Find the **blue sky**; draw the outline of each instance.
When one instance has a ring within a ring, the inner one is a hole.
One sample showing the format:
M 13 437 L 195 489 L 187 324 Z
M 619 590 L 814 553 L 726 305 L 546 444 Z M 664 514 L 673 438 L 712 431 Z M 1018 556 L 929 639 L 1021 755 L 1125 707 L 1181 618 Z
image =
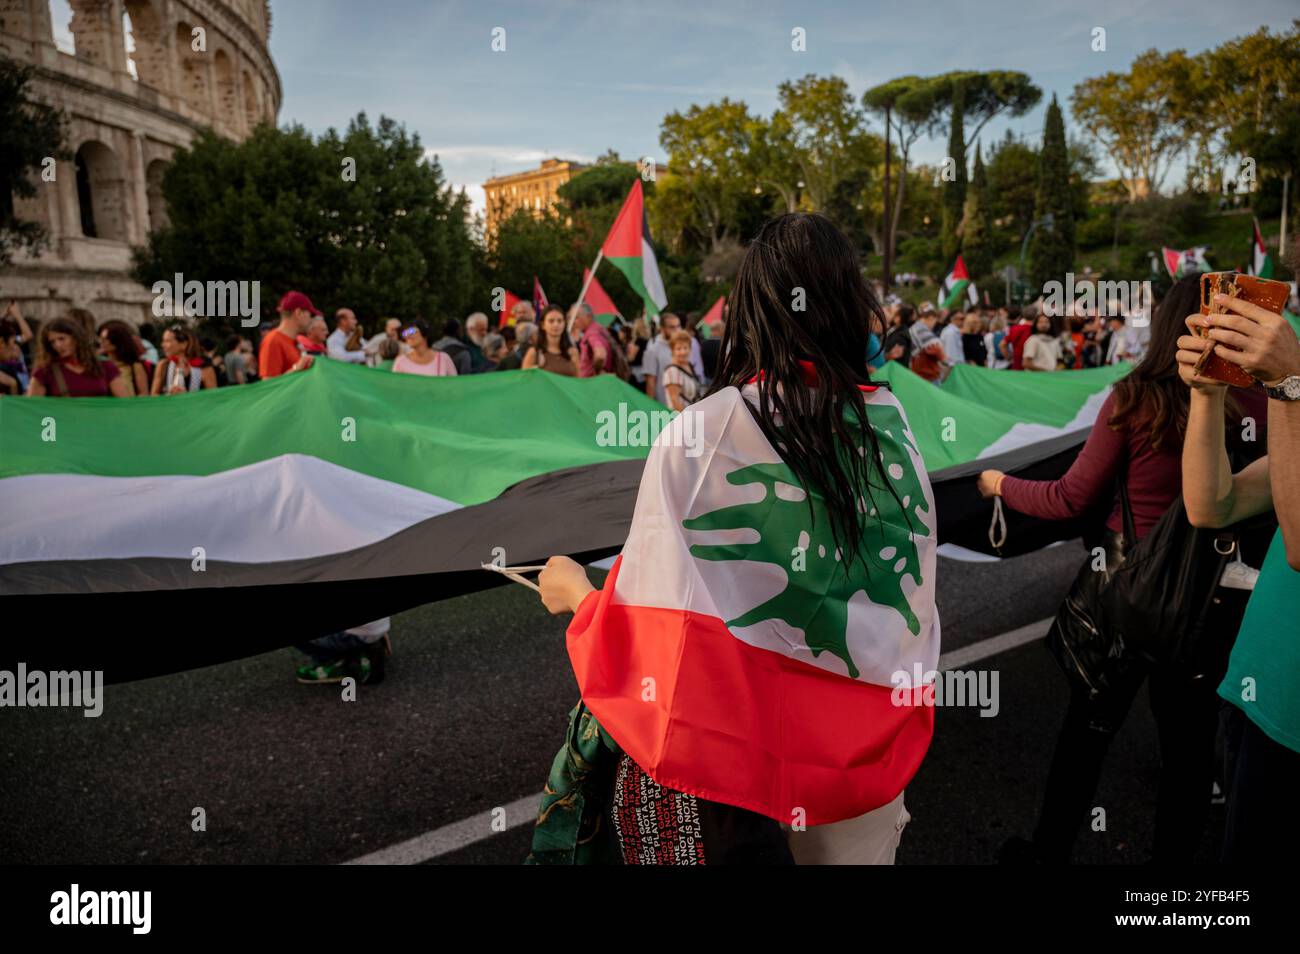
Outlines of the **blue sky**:
M 766 115 L 774 109 L 778 82 L 810 73 L 842 75 L 855 94 L 898 75 L 938 73 L 957 68 L 1022 70 L 1046 92 L 1066 101 L 1075 82 L 1126 66 L 1147 48 L 1198 51 L 1266 25 L 1283 30 L 1299 12 L 1294 0 L 1238 0 L 1228 3 L 1157 0 L 1062 0 L 954 2 L 799 2 L 544 0 L 522 3 L 421 0 L 272 0 L 271 50 L 284 85 L 280 122 L 297 122 L 316 132 L 344 124 L 359 111 L 400 119 L 440 158 L 450 182 L 466 186 L 479 207 L 486 178 L 529 168 L 548 155 L 588 161 L 612 147 L 625 157 L 664 156 L 658 142 L 659 121 L 670 111 L 731 96 Z M 1043 106 L 1009 125 L 1034 141 L 1040 136 Z M 921 142 L 916 158 L 932 162 L 944 154 L 943 142 Z M 806 32 L 807 52 L 791 51 L 791 30 L 799 26 Z M 1092 30 L 1106 28 L 1107 51 L 1091 51 Z M 493 28 L 505 28 L 506 51 L 491 51 Z M 994 122 L 982 136 L 1001 135 L 1008 122 Z

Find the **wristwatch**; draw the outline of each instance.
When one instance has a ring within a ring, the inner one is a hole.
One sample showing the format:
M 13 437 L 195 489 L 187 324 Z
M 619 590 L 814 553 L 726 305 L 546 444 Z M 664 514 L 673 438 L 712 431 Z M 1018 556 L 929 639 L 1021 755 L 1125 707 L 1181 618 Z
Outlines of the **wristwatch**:
M 1300 375 L 1293 374 L 1285 377 L 1273 386 L 1265 386 L 1265 392 L 1269 398 L 1281 401 L 1300 401 Z

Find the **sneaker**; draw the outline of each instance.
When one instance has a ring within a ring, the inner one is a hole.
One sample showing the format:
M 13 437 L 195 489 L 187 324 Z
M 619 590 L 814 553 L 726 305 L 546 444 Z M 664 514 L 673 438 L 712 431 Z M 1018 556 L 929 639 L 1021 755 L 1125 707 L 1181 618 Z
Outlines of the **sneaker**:
M 371 677 L 372 665 L 369 658 L 363 656 L 358 659 L 342 658 L 325 663 L 309 663 L 298 668 L 296 674 L 297 682 L 301 684 L 339 684 L 346 677 L 357 678 L 359 682 L 366 683 Z

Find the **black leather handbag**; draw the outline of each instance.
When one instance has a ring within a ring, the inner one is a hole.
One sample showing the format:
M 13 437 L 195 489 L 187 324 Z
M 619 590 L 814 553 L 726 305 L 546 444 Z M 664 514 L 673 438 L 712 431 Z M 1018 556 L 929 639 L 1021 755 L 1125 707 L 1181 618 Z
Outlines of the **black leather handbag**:
M 1125 478 L 1118 483 L 1124 530 L 1108 533 L 1104 543 L 1104 567 L 1095 570 L 1098 554 L 1090 555 L 1080 570 L 1049 631 L 1047 645 L 1068 678 L 1093 697 L 1132 689 L 1134 680 L 1140 681 L 1153 665 L 1183 662 L 1197 666 L 1205 654 L 1199 651 L 1207 637 L 1229 648 L 1236 633 L 1231 621 L 1217 613 L 1213 625 L 1232 632 L 1213 634 L 1203 632 L 1224 566 L 1238 550 L 1241 525 L 1218 529 L 1195 528 L 1189 523 L 1181 495 L 1143 539 L 1137 542 Z

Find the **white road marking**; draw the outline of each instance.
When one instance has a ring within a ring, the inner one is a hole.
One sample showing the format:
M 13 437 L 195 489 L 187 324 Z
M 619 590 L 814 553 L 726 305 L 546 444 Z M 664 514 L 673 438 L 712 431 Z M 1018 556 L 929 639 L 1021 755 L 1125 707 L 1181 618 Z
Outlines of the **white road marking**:
M 356 865 L 385 864 L 417 864 L 452 852 L 500 833 L 492 827 L 494 818 L 493 809 L 442 827 L 408 840 L 366 855 L 346 863 Z M 535 822 L 541 795 L 540 791 L 503 806 L 506 830 Z
M 453 852 L 501 833 L 493 828 L 493 809 L 347 862 L 353 865 L 388 864 L 418 864 Z M 940 655 L 939 669 L 958 669 L 1040 639 L 1046 634 L 1053 620 L 1047 618 Z M 540 792 L 520 798 L 504 807 L 505 831 L 534 822 L 540 802 Z

